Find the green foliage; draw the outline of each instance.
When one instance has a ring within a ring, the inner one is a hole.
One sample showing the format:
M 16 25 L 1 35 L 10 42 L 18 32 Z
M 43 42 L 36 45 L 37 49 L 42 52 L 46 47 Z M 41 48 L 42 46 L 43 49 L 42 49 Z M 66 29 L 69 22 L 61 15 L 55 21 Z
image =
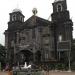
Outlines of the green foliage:
M 75 40 L 73 40 L 71 52 L 71 69 L 74 70 L 75 70 Z
M 60 70 L 65 70 L 65 64 L 59 63 L 57 65 L 56 63 L 55 69 Z
M 5 66 L 6 58 L 6 50 L 4 46 L 0 44 L 0 61 L 3 68 Z
M 71 68 L 73 70 L 75 70 L 75 60 L 73 63 L 72 61 Z

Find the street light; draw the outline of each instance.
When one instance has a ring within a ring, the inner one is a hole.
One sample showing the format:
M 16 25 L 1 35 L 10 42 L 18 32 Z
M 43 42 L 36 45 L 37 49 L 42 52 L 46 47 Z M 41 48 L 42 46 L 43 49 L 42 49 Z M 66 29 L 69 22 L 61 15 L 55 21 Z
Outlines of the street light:
M 71 72 L 71 41 L 69 41 L 70 45 L 70 48 L 68 52 L 68 60 L 69 64 L 68 62 L 69 70 L 67 71 Z
M 57 44 L 57 50 L 59 53 L 59 61 L 60 59 L 60 51 L 67 51 L 68 53 L 68 71 L 71 72 L 71 55 L 70 57 L 71 51 L 71 40 L 66 40 L 68 41 L 58 41 Z

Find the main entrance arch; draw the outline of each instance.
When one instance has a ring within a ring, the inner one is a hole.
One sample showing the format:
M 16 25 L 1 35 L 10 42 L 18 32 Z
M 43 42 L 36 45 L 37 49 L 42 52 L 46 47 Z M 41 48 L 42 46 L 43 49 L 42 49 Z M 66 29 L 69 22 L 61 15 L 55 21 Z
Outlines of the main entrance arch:
M 17 55 L 17 61 L 18 59 L 17 63 L 18 61 L 20 65 L 24 65 L 26 61 L 28 65 L 30 63 L 33 61 L 33 53 L 31 51 L 27 50 L 22 50 L 18 52 Z

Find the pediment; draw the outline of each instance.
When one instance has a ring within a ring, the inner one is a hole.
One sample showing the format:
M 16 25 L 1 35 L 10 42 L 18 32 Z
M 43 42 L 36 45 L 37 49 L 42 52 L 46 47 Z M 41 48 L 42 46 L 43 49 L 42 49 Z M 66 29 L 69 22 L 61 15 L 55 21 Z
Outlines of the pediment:
M 51 22 L 47 20 L 33 15 L 34 16 L 32 16 L 23 23 L 22 27 L 19 28 L 23 29 L 21 28 L 27 28 L 25 29 L 29 28 L 32 28 L 36 26 L 47 25 L 51 24 Z

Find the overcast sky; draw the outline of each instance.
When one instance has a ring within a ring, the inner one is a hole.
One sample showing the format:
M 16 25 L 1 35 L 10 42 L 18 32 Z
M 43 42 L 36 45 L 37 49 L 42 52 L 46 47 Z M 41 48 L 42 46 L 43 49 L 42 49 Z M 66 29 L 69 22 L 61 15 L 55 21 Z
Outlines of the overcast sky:
M 5 30 L 6 30 L 8 25 L 7 24 L 9 20 L 9 13 L 10 13 L 14 10 L 12 9 L 19 8 L 25 16 L 25 20 L 29 18 L 31 15 L 32 17 L 32 10 L 33 8 L 37 8 L 38 11 L 37 16 L 41 17 L 45 19 L 49 19 L 48 18 L 51 14 L 53 12 L 52 7 L 52 3 L 55 1 L 53 0 L 1 0 L 0 3 L 0 43 L 4 45 L 5 43 L 5 41 L 4 34 L 3 34 Z M 74 9 L 75 5 L 75 1 L 73 0 L 67 0 L 67 5 L 68 9 L 70 12 L 70 17 L 72 20 L 74 24 L 73 23 L 74 27 L 73 30 L 74 28 L 73 33 L 73 38 L 75 38 L 75 7 Z

